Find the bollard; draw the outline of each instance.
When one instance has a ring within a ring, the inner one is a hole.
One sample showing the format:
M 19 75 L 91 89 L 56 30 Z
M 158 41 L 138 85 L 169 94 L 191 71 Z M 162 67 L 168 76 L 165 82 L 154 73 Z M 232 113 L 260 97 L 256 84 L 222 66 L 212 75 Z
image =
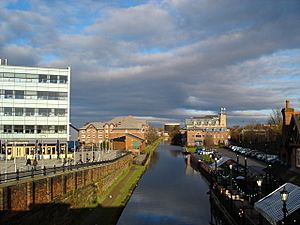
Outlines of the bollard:
M 46 166 L 44 166 L 43 171 L 43 175 L 46 176 Z
M 54 165 L 54 175 L 56 172 L 56 165 Z
M 63 172 L 65 172 L 65 165 L 63 163 Z
M 19 169 L 17 169 L 16 172 L 16 180 L 19 180 Z

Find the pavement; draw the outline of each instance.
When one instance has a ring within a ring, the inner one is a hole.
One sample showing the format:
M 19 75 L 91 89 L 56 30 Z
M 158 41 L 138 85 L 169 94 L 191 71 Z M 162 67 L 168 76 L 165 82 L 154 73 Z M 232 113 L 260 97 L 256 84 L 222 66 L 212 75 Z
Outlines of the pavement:
M 72 159 L 67 160 L 66 164 L 64 165 L 68 165 L 68 163 L 73 165 L 81 163 L 90 162 L 93 160 L 93 154 L 94 156 L 94 161 L 104 161 L 113 159 L 117 157 L 120 152 L 121 151 L 115 150 L 110 150 L 108 151 L 84 151 L 76 152 L 72 154 Z M 23 171 L 27 171 L 31 170 L 32 166 L 32 161 L 30 166 L 26 166 L 26 161 L 25 157 L 21 157 L 23 158 L 16 158 L 12 160 L 0 160 L 0 174 L 16 172 L 18 168 L 19 172 Z M 53 168 L 54 166 L 58 167 L 62 166 L 64 162 L 64 158 L 58 159 L 42 159 L 41 155 L 37 161 L 37 169 L 46 167 L 47 168 Z

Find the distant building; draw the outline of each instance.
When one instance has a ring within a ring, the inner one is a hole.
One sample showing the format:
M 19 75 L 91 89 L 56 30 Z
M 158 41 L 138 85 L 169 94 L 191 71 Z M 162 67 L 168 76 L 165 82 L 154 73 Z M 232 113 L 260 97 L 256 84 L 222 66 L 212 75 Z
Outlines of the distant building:
M 0 60 L 0 139 L 2 147 L 2 154 L 7 154 L 8 158 L 21 157 L 27 157 L 31 158 L 36 157 L 53 158 L 59 155 L 63 157 L 67 155 L 67 143 L 69 139 L 70 103 L 70 67 L 61 69 L 57 68 L 28 67 L 7 65 L 7 60 Z
M 187 146 L 199 146 L 223 144 L 227 144 L 229 135 L 229 131 L 227 128 L 227 121 L 225 108 L 221 108 L 219 115 L 208 115 L 200 117 L 195 117 L 185 120 L 186 131 L 187 139 Z
M 146 134 L 149 128 L 147 120 L 142 120 L 132 116 L 126 116 L 124 117 L 116 117 L 109 121 L 103 122 L 90 122 L 81 128 L 79 128 L 79 139 L 80 143 L 86 146 L 92 146 L 96 148 L 101 148 L 102 145 L 108 146 L 109 149 L 128 150 L 139 153 L 145 146 L 146 142 Z
M 284 162 L 289 166 L 295 168 L 299 168 L 300 166 L 300 112 L 295 111 L 295 109 L 290 107 L 290 105 L 289 101 L 286 101 L 285 108 L 282 109 L 283 120 L 282 133 L 283 143 L 283 147 L 281 153 L 280 153 L 282 161 Z
M 168 135 L 167 136 L 171 134 L 171 133 L 175 131 L 179 131 L 180 129 L 180 123 L 165 123 L 164 126 L 164 135 Z

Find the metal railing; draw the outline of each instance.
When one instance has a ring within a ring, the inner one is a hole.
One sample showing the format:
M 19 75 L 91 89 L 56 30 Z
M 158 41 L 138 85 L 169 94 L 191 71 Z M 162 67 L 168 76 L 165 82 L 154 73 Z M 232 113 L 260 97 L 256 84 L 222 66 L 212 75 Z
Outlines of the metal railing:
M 75 164 L 70 163 L 59 166 L 53 165 L 53 167 L 46 167 L 32 166 L 31 169 L 26 170 L 28 171 L 19 171 L 19 169 L 15 172 L 4 173 L 0 174 L 0 183 L 2 183 L 10 181 L 17 181 L 21 179 L 29 178 L 33 178 L 37 176 L 43 176 L 52 175 L 58 173 L 62 173 L 74 170 L 77 170 L 94 166 L 110 163 L 112 163 L 126 156 L 132 154 L 129 152 L 123 152 L 119 154 L 117 154 L 115 158 L 101 161 L 96 161 L 86 162 L 84 163 L 79 161 Z

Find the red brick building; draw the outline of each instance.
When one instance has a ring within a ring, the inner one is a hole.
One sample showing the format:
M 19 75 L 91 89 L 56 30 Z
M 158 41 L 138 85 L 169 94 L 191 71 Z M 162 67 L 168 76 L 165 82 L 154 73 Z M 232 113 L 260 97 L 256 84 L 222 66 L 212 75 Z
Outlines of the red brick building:
M 287 165 L 293 168 L 300 168 L 300 112 L 295 111 L 295 109 L 290 107 L 290 105 L 289 101 L 286 101 L 285 108 L 282 109 L 283 123 L 282 130 L 283 146 L 282 150 L 280 154 L 282 161 Z
M 81 128 L 79 128 L 79 139 L 80 143 L 86 146 L 92 146 L 98 148 L 105 143 L 109 149 L 113 149 L 128 150 L 135 152 L 140 152 L 145 146 L 146 138 L 146 134 L 148 130 L 148 122 L 145 120 L 138 119 L 132 116 L 127 116 L 123 117 L 116 117 L 109 121 L 105 122 L 90 122 Z
M 227 127 L 227 120 L 226 115 L 225 108 L 221 108 L 219 115 L 208 115 L 200 117 L 195 117 L 185 120 L 187 141 L 186 141 L 188 146 L 205 146 L 210 145 L 227 144 L 229 136 L 229 130 Z

